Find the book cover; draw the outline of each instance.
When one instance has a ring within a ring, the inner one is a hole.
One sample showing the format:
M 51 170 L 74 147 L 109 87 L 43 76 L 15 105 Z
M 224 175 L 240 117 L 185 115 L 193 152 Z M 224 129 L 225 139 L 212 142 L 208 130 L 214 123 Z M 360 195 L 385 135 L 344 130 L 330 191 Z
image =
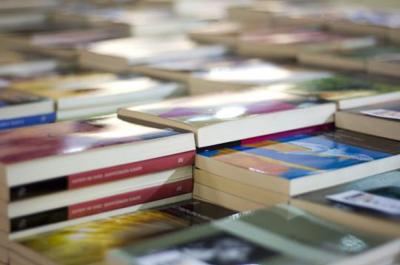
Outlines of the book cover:
M 159 209 L 146 210 L 138 212 L 72 226 L 57 230 L 53 232 L 44 233 L 18 240 L 17 243 L 23 247 L 35 252 L 43 258 L 48 259 L 55 263 L 62 265 L 95 265 L 105 264 L 105 256 L 108 250 L 118 247 L 139 243 L 140 241 L 188 227 L 194 225 L 206 223 L 213 220 L 228 216 L 236 212 L 215 205 L 200 201 L 194 200 L 166 206 Z
M 151 115 L 184 123 L 194 128 L 199 128 L 214 124 L 243 119 L 244 118 L 258 115 L 303 108 L 317 105 L 324 102 L 317 99 L 310 99 L 303 97 L 275 91 L 257 90 L 251 90 L 238 93 L 223 93 L 206 95 L 187 98 L 183 98 L 130 108 L 128 109 L 137 112 L 142 112 Z
M 399 92 L 400 88 L 399 86 L 390 84 L 373 81 L 369 79 L 365 79 L 344 75 L 337 74 L 321 78 L 316 78 L 312 80 L 287 84 L 279 84 L 270 88 L 271 89 L 281 90 L 289 93 L 293 93 L 301 95 L 315 96 L 328 101 L 338 101 L 346 99 L 366 97 L 371 96 L 388 93 Z
M 368 194 L 371 196 L 379 196 L 387 199 L 396 201 L 400 204 L 400 172 L 399 170 L 372 176 L 359 180 L 348 183 L 298 196 L 297 199 L 328 207 L 348 213 L 356 214 L 360 214 L 365 217 L 377 218 L 396 223 L 400 220 L 400 215 L 393 212 L 386 211 L 386 206 L 391 204 L 394 211 L 396 208 L 396 202 L 386 202 L 382 200 L 378 203 L 373 203 L 374 207 L 370 207 L 373 205 L 360 205 L 355 199 L 353 204 L 351 200 L 345 201 L 339 201 L 334 199 L 330 199 L 330 197 L 352 191 L 362 192 Z M 371 200 L 366 199 L 365 202 L 370 202 Z
M 320 218 L 291 206 L 280 205 L 269 209 L 246 213 L 188 229 L 182 232 L 178 232 L 160 237 L 155 241 L 148 240 L 142 243 L 120 248 L 109 253 L 108 258 L 109 264 L 116 262 L 123 264 L 153 265 L 158 264 L 216 264 L 220 265 L 237 264 L 329 264 L 360 255 L 391 241 L 391 238 L 382 237 L 377 235 L 356 231 Z M 376 255 L 373 259 L 379 259 Z
M 180 134 L 172 130 L 163 130 L 142 126 L 132 124 L 121 120 L 114 116 L 106 116 L 87 120 L 62 122 L 30 128 L 23 128 L 16 130 L 5 131 L 0 133 L 0 161 L 4 164 L 12 164 L 52 156 L 56 156 L 76 153 L 116 145 L 138 142 L 149 141 L 160 138 L 167 137 Z
M 178 95 L 183 92 L 182 86 L 176 83 L 168 82 L 162 82 L 158 80 L 145 77 L 119 76 L 111 74 L 101 73 L 94 73 L 90 74 L 81 74 L 39 79 L 25 82 L 19 82 L 12 87 L 19 89 L 30 91 L 33 93 L 54 99 L 57 103 L 58 110 L 71 109 L 76 109 L 88 107 L 96 107 L 121 103 L 128 103 L 132 104 L 139 102 L 149 101 L 170 96 Z
M 276 64 L 256 59 L 250 59 L 238 58 L 234 60 L 223 61 L 218 64 L 205 65 L 202 70 L 191 73 L 193 77 L 199 78 L 212 81 L 224 82 L 257 84 L 275 83 L 281 81 L 297 81 L 320 78 L 328 76 L 329 72 L 319 71 L 315 71 L 287 66 L 283 66 Z
M 242 168 L 269 176 L 279 177 L 289 180 L 308 176 L 324 172 L 343 168 L 388 157 L 399 152 L 400 145 L 393 141 L 388 141 L 381 139 L 337 129 L 335 130 L 310 133 L 301 133 L 292 135 L 275 137 L 255 142 L 250 141 L 248 144 L 245 140 L 241 144 L 214 150 L 207 150 L 199 152 L 199 156 L 205 156 L 237 167 Z
M 88 46 L 88 51 L 92 53 L 117 58 L 122 58 L 126 60 L 129 65 L 136 65 L 167 61 L 174 59 L 179 59 L 183 57 L 190 58 L 197 58 L 224 54 L 227 50 L 222 46 L 217 45 L 209 46 L 200 46 L 189 40 L 183 37 L 158 38 L 156 37 L 143 37 L 139 38 L 125 38 L 98 42 Z

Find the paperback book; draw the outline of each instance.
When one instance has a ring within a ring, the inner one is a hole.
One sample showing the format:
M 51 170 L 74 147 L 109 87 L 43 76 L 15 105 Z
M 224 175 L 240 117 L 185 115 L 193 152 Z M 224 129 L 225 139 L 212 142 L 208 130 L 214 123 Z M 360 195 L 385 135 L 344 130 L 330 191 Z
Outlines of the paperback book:
M 158 201 L 160 202 L 172 198 L 185 195 L 190 197 L 193 189 L 192 170 L 192 166 L 179 168 L 112 182 L 100 185 L 78 189 L 71 191 L 61 192 L 10 203 L 6 206 L 1 208 L 2 218 L 8 219 L 8 225 L 0 229 L 9 232 L 13 237 L 22 232 L 26 233 L 33 229 L 40 228 L 45 228 L 50 225 L 64 226 L 68 225 L 68 221 L 79 219 L 86 217 L 90 218 L 97 219 L 100 214 L 113 216 L 113 211 L 119 210 L 125 212 L 131 212 L 133 207 Z
M 242 141 L 238 144 L 219 148 L 200 151 L 196 157 L 196 167 L 219 176 L 225 177 L 241 183 L 292 196 L 348 182 L 387 171 L 397 169 L 399 162 L 399 142 L 338 129 L 316 131 L 313 127 L 308 130 L 296 131 L 256 138 Z
M 127 214 L 67 227 L 53 231 L 18 239 L 12 243 L 11 249 L 15 252 L 24 257 L 28 258 L 37 265 L 43 265 L 51 263 L 62 265 L 95 265 L 106 264 L 105 259 L 106 252 L 112 249 L 138 243 L 144 240 L 183 229 L 195 225 L 207 223 L 213 220 L 229 216 L 235 213 L 234 211 L 198 200 L 190 200 L 153 209 L 145 210 L 134 213 Z
M 281 84 L 267 86 L 264 88 L 271 90 L 282 91 L 310 97 L 314 96 L 323 100 L 335 102 L 337 103 L 339 109 L 343 109 L 354 108 L 372 104 L 381 103 L 390 100 L 400 98 L 400 87 L 384 81 L 376 81 L 367 76 L 354 76 L 342 74 L 333 74 L 329 76 L 298 82 L 284 82 Z
M 378 67 L 374 67 L 375 63 L 382 61 L 384 62 L 386 57 L 388 59 L 388 63 L 398 57 L 400 53 L 400 48 L 396 46 L 387 44 L 385 45 L 382 44 L 374 46 L 361 48 L 344 51 L 327 52 L 323 53 L 307 52 L 301 53 L 298 57 L 301 64 L 326 67 L 334 69 L 351 71 L 374 72 L 372 68 L 381 70 L 382 71 L 386 71 L 384 70 L 391 67 L 389 66 L 384 68 Z
M 191 41 L 184 37 L 178 36 L 172 36 L 170 37 L 157 37 L 125 38 L 98 42 L 91 45 L 81 53 L 80 62 L 83 66 L 94 67 L 94 69 L 117 71 L 128 71 L 130 67 L 135 66 L 182 59 L 182 58 L 191 59 L 202 58 L 211 56 L 216 56 L 226 53 L 225 47 L 220 45 L 211 45 L 201 46 Z
M 191 164 L 193 160 L 194 141 L 192 133 L 182 133 L 169 129 L 162 130 L 133 124 L 123 121 L 114 116 L 105 116 L 86 120 L 63 122 L 31 128 L 23 128 L 0 133 L 1 188 L 1 198 L 6 201 L 52 192 L 51 186 L 56 191 L 79 188 L 128 178 L 143 174 L 170 169 Z M 151 161 L 160 161 L 159 165 L 150 165 Z
M 148 240 L 142 243 L 119 248 L 108 253 L 107 258 L 108 264 L 136 264 L 140 265 L 161 264 L 315 264 L 363 264 L 367 262 L 379 263 L 392 258 L 396 255 L 399 247 L 399 241 L 389 237 L 385 237 L 375 233 L 357 230 L 325 220 L 297 208 L 285 205 L 280 205 L 272 208 L 240 214 L 207 224 L 160 237 L 156 240 Z
M 364 179 L 305 194 L 297 197 L 291 203 L 313 212 L 317 211 L 328 219 L 347 224 L 351 226 L 358 227 L 375 231 L 389 235 L 399 235 L 398 225 L 400 218 L 400 171 L 396 170 L 381 174 L 368 177 Z
M 373 37 L 359 37 L 349 36 L 310 28 L 289 28 L 291 27 L 271 30 L 250 32 L 242 35 L 239 40 L 238 47 L 238 53 L 242 55 L 281 59 L 295 59 L 301 53 L 307 51 L 317 52 L 340 51 L 345 51 L 363 47 L 369 47 L 375 45 L 376 41 Z
M 13 88 L 21 90 L 29 91 L 35 94 L 45 96 L 53 99 L 56 104 L 58 120 L 74 119 L 115 113 L 118 108 L 131 106 L 159 100 L 180 95 L 185 92 L 184 87 L 178 83 L 168 82 L 163 82 L 159 80 L 137 76 L 119 76 L 107 73 L 81 73 L 40 78 L 23 82 L 19 82 L 12 85 Z
M 369 105 L 362 107 L 345 110 L 338 112 L 335 117 L 335 122 L 338 127 L 358 132 L 387 138 L 400 141 L 399 128 L 400 130 L 400 100 L 395 100 L 391 101 L 387 101 L 382 103 Z
M 54 102 L 49 98 L 29 93 L 11 89 L 0 89 L 0 130 L 10 129 L 35 125 L 50 123 L 55 122 L 55 117 Z
M 260 89 L 244 91 L 245 92 L 211 94 L 202 96 L 188 97 L 119 110 L 119 117 L 136 123 L 147 124 L 161 128 L 172 127 L 194 132 L 196 135 L 198 147 L 205 147 L 268 134 L 328 123 L 332 121 L 332 117 L 336 109 L 335 104 L 325 102 L 314 98 L 310 98 L 274 91 Z M 299 116 L 307 116 L 307 119 L 298 119 Z

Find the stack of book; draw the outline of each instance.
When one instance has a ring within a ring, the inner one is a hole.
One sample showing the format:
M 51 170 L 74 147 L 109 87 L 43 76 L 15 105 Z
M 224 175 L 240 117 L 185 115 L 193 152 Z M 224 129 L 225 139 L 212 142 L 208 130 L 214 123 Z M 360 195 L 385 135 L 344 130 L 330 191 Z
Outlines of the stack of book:
M 398 44 L 399 18 L 396 10 L 368 8 L 353 1 L 270 1 L 237 0 L 233 1 L 151 0 L 14 0 L 0 3 L 0 43 L 0 265 L 102 265 L 109 264 L 166 265 L 170 264 L 231 265 L 239 264 L 394 265 L 400 253 L 400 123 L 399 48 Z
M 135 70 L 144 74 L 159 78 L 181 81 L 187 83 L 190 95 L 213 93 L 227 91 L 243 90 L 257 86 L 276 83 L 300 81 L 326 77 L 330 75 L 327 71 L 321 71 L 288 65 L 283 65 L 272 62 L 259 59 L 254 59 L 228 54 L 215 57 L 207 57 L 198 59 L 180 60 L 150 64 L 135 68 Z
M 221 45 L 199 45 L 189 40 L 188 38 L 174 35 L 175 36 L 160 37 L 125 38 L 98 42 L 92 44 L 80 54 L 80 64 L 88 68 L 120 72 L 134 71 L 136 66 L 160 62 L 183 59 L 193 59 L 216 56 L 226 53 L 226 48 Z
M 85 72 L 81 71 L 76 73 L 52 75 L 25 81 L 15 82 L 11 84 L 11 88 L 17 91 L 26 91 L 34 94 L 52 99 L 55 103 L 56 119 L 61 120 L 75 119 L 114 113 L 121 107 L 126 107 L 160 100 L 185 94 L 185 87 L 179 83 L 163 81 L 141 76 L 118 75 L 110 73 L 100 72 Z
M 192 166 L 194 158 L 194 141 L 192 133 L 182 133 L 172 130 L 163 130 L 127 123 L 112 115 L 85 120 L 64 122 L 28 128 L 23 128 L 0 133 L 1 153 L 1 225 L 0 230 L 10 238 L 14 238 L 83 222 L 126 213 L 141 209 L 158 206 L 191 198 L 192 188 Z

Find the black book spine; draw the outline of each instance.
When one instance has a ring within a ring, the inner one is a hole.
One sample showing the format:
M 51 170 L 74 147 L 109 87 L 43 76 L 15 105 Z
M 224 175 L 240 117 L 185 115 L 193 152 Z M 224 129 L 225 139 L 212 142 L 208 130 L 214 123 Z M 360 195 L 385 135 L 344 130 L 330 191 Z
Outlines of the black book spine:
M 10 200 L 15 201 L 19 200 L 47 194 L 57 192 L 68 190 L 68 181 L 67 177 L 58 177 L 60 178 L 51 179 L 33 183 L 30 183 L 10 188 Z
M 60 222 L 67 221 L 68 219 L 68 207 L 63 207 L 61 208 L 55 209 L 39 213 L 24 216 L 11 219 L 11 232 L 18 232 L 29 229 L 52 224 Z

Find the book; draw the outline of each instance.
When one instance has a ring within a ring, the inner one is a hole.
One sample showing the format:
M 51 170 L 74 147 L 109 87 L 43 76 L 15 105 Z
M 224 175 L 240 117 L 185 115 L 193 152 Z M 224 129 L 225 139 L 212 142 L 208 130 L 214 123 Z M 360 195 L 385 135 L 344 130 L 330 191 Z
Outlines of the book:
M 130 178 L 173 169 L 180 167 L 191 166 L 194 164 L 195 150 L 151 159 L 104 168 L 64 176 L 31 183 L 28 183 L 12 187 L 9 190 L 8 200 L 12 202 L 39 196 L 46 195 L 58 192 L 69 191 L 104 183 Z
M 48 264 L 50 262 L 61 265 L 73 264 L 80 265 L 105 264 L 105 256 L 108 250 L 140 242 L 151 238 L 183 229 L 195 225 L 207 223 L 213 220 L 232 215 L 236 212 L 216 205 L 197 200 L 191 200 L 178 203 L 172 204 L 161 207 L 113 217 L 72 226 L 45 233 L 21 238 L 13 242 L 10 248 L 19 255 L 28 258 L 37 265 Z M 85 254 L 82 256 L 82 249 L 85 249 Z
M 287 93 L 292 93 L 311 97 L 314 96 L 323 100 L 332 101 L 337 103 L 339 109 L 346 109 L 359 107 L 367 105 L 374 104 L 396 99 L 400 97 L 400 87 L 399 87 L 389 80 L 376 80 L 368 76 L 363 75 L 335 74 L 328 75 L 329 76 L 296 82 L 284 82 L 274 85 L 265 86 L 265 89 L 283 91 Z
M 189 79 L 189 90 L 191 94 L 199 94 L 217 92 L 225 90 L 238 90 L 268 84 L 283 82 L 298 81 L 321 78 L 329 75 L 328 72 L 321 71 L 285 65 L 280 65 L 266 61 L 255 59 L 248 59 L 239 57 L 217 63 L 208 65 L 192 73 Z
M 367 68 L 367 72 L 374 74 L 377 74 L 392 77 L 396 77 L 396 78 L 400 77 L 399 70 L 400 72 L 400 53 L 395 53 L 397 54 L 383 54 L 375 57 L 368 60 Z
M 134 38 L 125 38 L 98 42 L 91 45 L 80 54 L 80 61 L 81 65 L 89 67 L 94 67 L 94 69 L 116 71 L 127 71 L 132 66 L 176 60 L 184 58 L 189 59 L 193 59 L 224 54 L 226 51 L 225 47 L 218 45 L 212 45 L 204 46 L 198 45 L 184 37 L 178 36 L 170 36 L 172 37 Z
M 367 47 L 375 45 L 376 41 L 373 37 L 356 37 L 343 35 L 314 29 L 289 28 L 278 29 L 245 33 L 240 38 L 238 44 L 238 53 L 247 56 L 255 56 L 264 58 L 287 59 L 296 59 L 299 54 L 305 51 L 320 52 L 350 50 L 362 47 Z
M 53 99 L 56 103 L 58 120 L 74 119 L 107 114 L 115 113 L 119 107 L 126 107 L 159 100 L 180 95 L 185 92 L 184 87 L 178 83 L 166 82 L 145 77 L 136 76 L 130 77 L 118 76 L 106 73 L 85 73 L 81 74 L 64 75 L 40 78 L 23 82 L 17 83 L 11 86 L 16 89 L 25 90 L 29 91 L 35 94 L 45 96 Z
M 235 196 L 247 201 L 266 206 L 270 207 L 280 203 L 288 203 L 290 198 L 290 197 L 281 193 L 271 192 L 267 192 L 265 189 L 253 186 L 254 185 L 247 185 L 225 177 L 219 176 L 203 170 L 195 168 L 194 172 L 194 176 L 195 186 L 198 185 L 206 186 L 201 188 L 203 192 L 201 193 L 202 197 L 216 204 L 219 200 L 219 197 L 216 198 L 217 202 L 210 199 L 213 197 L 211 192 L 207 192 L 206 188 L 210 188 L 216 191 L 215 192 L 230 194 L 230 195 Z M 248 209 L 241 209 L 244 210 L 250 210 Z
M 400 137 L 398 133 L 400 128 L 400 100 L 395 100 L 393 101 L 389 101 L 377 104 L 374 104 L 358 108 L 355 108 L 338 112 L 335 117 L 335 122 L 338 127 L 358 132 L 387 138 L 399 141 Z
M 192 193 L 193 186 L 192 173 L 192 166 L 180 168 L 146 175 L 119 181 L 115 181 L 105 184 L 47 195 L 10 203 L 6 206 L 1 208 L 3 218 L 7 218 L 9 223 L 8 227 L 2 227 L 2 230 L 14 233 L 49 225 L 99 214 L 143 204 Z
M 227 54 L 216 57 L 209 57 L 192 60 L 181 60 L 151 64 L 144 66 L 135 67 L 135 71 L 158 78 L 164 78 L 168 80 L 176 80 L 188 83 L 190 94 L 202 94 L 222 91 L 225 90 L 239 90 L 261 85 L 286 81 L 298 81 L 324 77 L 331 74 L 325 71 L 319 71 L 285 65 L 280 65 L 270 62 L 258 59 L 251 59 L 244 57 Z M 264 74 L 268 71 L 268 75 Z
M 182 133 L 168 129 L 162 130 L 133 124 L 123 121 L 112 115 L 85 120 L 61 122 L 53 124 L 37 126 L 33 128 L 23 128 L 0 133 L 1 189 L 1 199 L 10 200 L 10 189 L 49 180 L 57 181 L 60 177 L 63 183 L 68 179 L 68 187 L 80 187 L 103 183 L 133 176 L 135 172 L 131 172 L 130 164 L 141 161 L 187 152 L 194 150 L 194 144 L 193 133 Z M 177 163 L 185 165 L 186 161 L 182 159 Z M 129 172 L 119 172 L 120 170 Z
M 130 108 L 120 109 L 118 113 L 121 118 L 137 123 L 148 124 L 162 128 L 169 127 L 178 128 L 196 133 L 197 147 L 211 146 L 257 136 L 327 123 L 331 121 L 336 108 L 334 104 L 299 96 L 274 91 L 260 90 L 256 89 L 242 92 L 230 92 L 182 98 Z M 297 117 L 307 115 L 307 119 L 298 119 Z
M 244 30 L 245 26 L 239 23 L 230 21 L 220 21 L 218 22 L 210 23 L 206 25 L 192 30 L 188 32 L 189 38 L 199 43 L 208 44 L 222 44 L 233 49 L 235 49 L 238 37 L 239 37 L 240 33 Z
M 7 79 L 11 81 L 30 78 L 43 75 L 55 73 L 60 67 L 61 69 L 61 64 L 57 60 L 49 58 L 35 58 L 27 59 L 29 58 L 23 59 L 21 57 L 21 60 L 17 60 L 13 62 L 9 61 L 0 64 L 0 77 Z
M 128 214 L 136 212 L 142 210 L 151 209 L 159 207 L 170 204 L 177 203 L 188 200 L 192 199 L 192 193 L 186 193 L 177 196 L 169 197 L 159 200 L 152 201 L 135 205 L 108 211 L 87 216 L 54 223 L 50 223 L 50 224 L 16 232 L 9 234 L 8 232 L 8 240 L 11 241 L 30 236 L 48 232 L 71 226 L 103 219 L 108 218 L 115 216 Z
M 245 140 L 233 145 L 219 148 L 211 148 L 198 152 L 196 159 L 196 167 L 214 174 L 248 185 L 291 196 L 299 195 L 308 192 L 348 182 L 386 171 L 397 169 L 400 157 L 398 142 L 338 129 L 332 129 L 326 128 L 312 128 Z
M 160 237 L 156 240 L 150 240 L 110 251 L 107 257 L 108 264 L 138 264 L 142 265 L 159 264 L 275 264 L 363 264 L 367 261 L 377 263 L 387 261 L 397 255 L 400 242 L 392 237 L 387 237 L 366 231 L 357 230 L 323 219 L 294 207 L 282 205 L 271 208 L 240 214 L 210 223 Z
M 5 35 L 0 38 L 4 47 L 21 50 L 21 51 L 32 52 L 49 56 L 54 56 L 66 60 L 76 59 L 78 55 L 78 49 L 84 48 L 90 43 L 103 40 L 126 37 L 127 33 L 125 28 L 116 23 L 99 22 L 85 23 L 81 21 L 75 21 L 68 23 L 64 21 L 57 21 L 53 18 L 49 18 L 47 24 L 55 23 L 56 24 L 47 28 L 35 28 L 29 32 L 23 31 Z
M 11 89 L 0 89 L 0 130 L 16 128 L 42 124 L 55 122 L 55 115 L 54 104 L 51 99 L 29 93 Z
M 193 197 L 197 199 L 201 200 L 221 206 L 230 209 L 240 212 L 245 211 L 260 209 L 265 207 L 263 204 L 248 200 L 245 199 L 232 194 L 220 191 L 209 186 L 198 183 L 194 183 Z
M 399 24 L 399 18 L 398 13 L 393 10 L 386 9 L 384 10 L 369 9 L 357 7 L 357 8 L 352 7 L 343 12 L 335 14 L 335 17 L 331 17 L 331 18 L 328 22 L 328 27 L 334 31 L 352 34 L 365 35 L 373 35 L 382 38 L 387 38 L 388 29 L 393 27 Z
M 197 1 L 189 0 L 177 0 L 173 2 L 173 10 L 177 15 L 185 17 L 190 17 L 203 19 L 208 20 L 221 20 L 227 16 L 227 9 L 232 6 L 245 6 L 255 1 L 251 0 L 221 0 L 217 1 L 205 0 L 201 3 Z M 211 9 L 208 7 L 212 5 L 214 7 Z
M 371 176 L 367 178 L 305 194 L 294 198 L 291 202 L 292 204 L 314 212 L 317 211 L 328 219 L 351 226 L 370 230 L 389 235 L 399 235 L 398 223 L 400 219 L 400 216 L 397 210 L 399 202 L 400 176 L 400 172 L 396 170 L 377 175 Z M 391 207 L 389 212 L 387 206 Z
M 306 65 L 319 66 L 335 69 L 341 70 L 365 72 L 370 72 L 369 68 L 373 66 L 373 62 L 377 62 L 380 58 L 384 59 L 385 57 L 395 59 L 400 53 L 400 48 L 392 45 L 376 45 L 378 46 L 366 47 L 345 51 L 322 53 L 304 52 L 299 54 L 298 58 L 301 63 Z

